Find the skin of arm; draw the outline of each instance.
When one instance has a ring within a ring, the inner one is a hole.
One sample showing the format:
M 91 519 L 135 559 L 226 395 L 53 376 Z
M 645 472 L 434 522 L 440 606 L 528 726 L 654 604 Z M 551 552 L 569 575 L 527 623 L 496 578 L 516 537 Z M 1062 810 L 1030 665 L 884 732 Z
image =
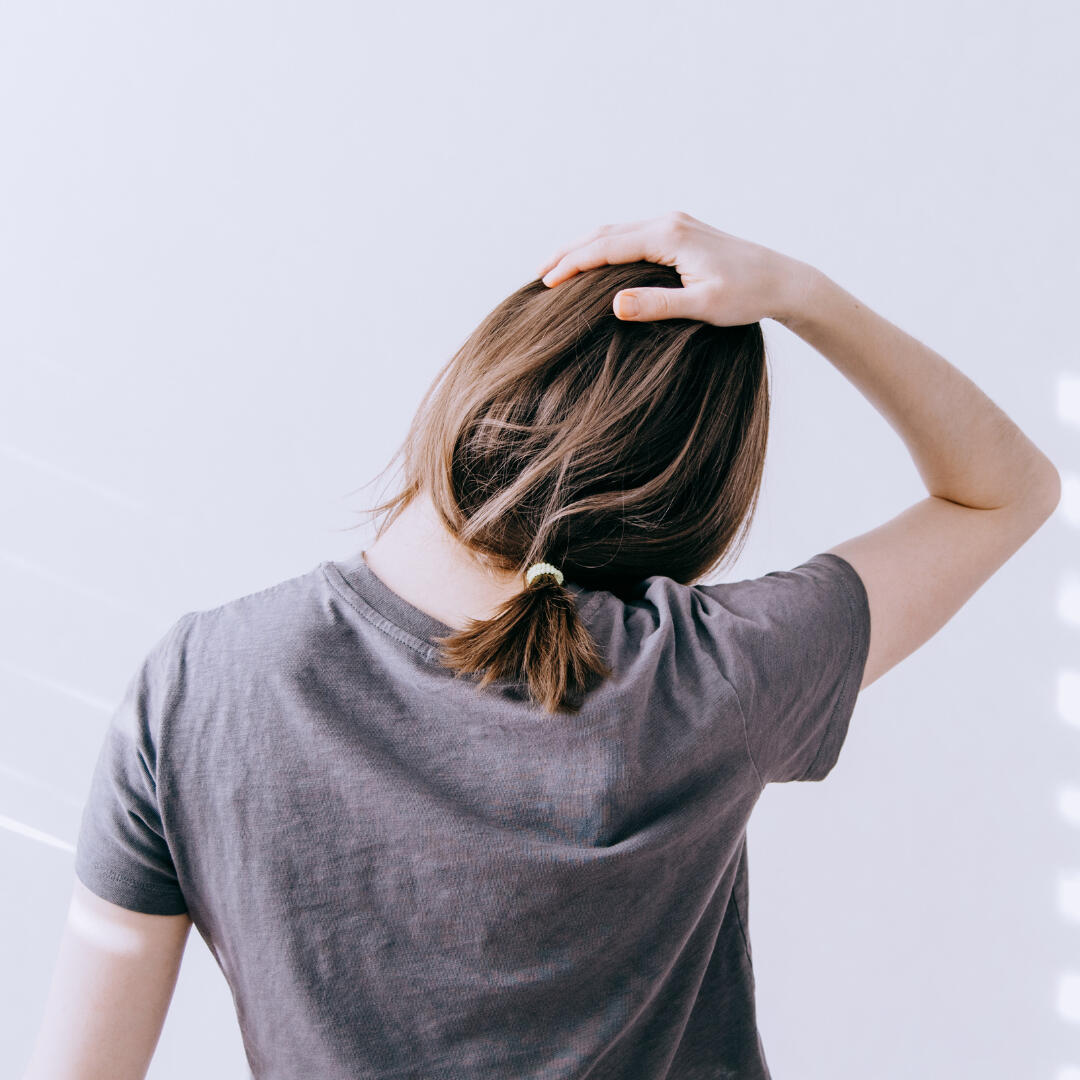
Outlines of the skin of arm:
M 144 1080 L 155 1050 L 173 994 L 192 921 L 189 915 L 155 915 L 127 910 L 98 897 L 76 878 L 42 1019 L 32 1054 L 20 1080 Z
M 1059 475 L 1052 462 L 973 381 L 937 353 L 872 310 L 822 272 L 804 263 L 787 270 L 794 299 L 774 318 L 815 348 L 854 384 L 904 441 L 930 495 L 976 509 L 997 509 L 1007 504 L 1057 503 Z
M 852 563 L 865 584 L 871 611 L 871 642 L 861 687 L 869 685 L 931 638 L 967 601 L 1047 520 L 1060 500 L 1061 478 L 1052 462 L 972 380 L 931 349 L 883 318 L 817 269 L 785 259 L 780 274 L 785 301 L 773 318 L 809 343 L 847 377 L 901 437 L 930 495 L 883 524 L 827 549 Z

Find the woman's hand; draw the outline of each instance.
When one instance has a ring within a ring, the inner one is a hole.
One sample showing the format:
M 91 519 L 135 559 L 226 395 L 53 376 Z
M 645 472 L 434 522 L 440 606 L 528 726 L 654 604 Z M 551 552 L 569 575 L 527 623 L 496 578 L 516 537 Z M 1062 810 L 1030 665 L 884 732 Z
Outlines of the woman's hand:
M 682 280 L 683 288 L 637 288 L 618 292 L 613 300 L 613 312 L 621 319 L 644 321 L 673 318 L 693 319 L 721 326 L 747 325 L 767 317 L 781 320 L 798 314 L 815 268 L 773 250 L 715 229 L 684 213 L 674 212 L 658 218 L 636 223 L 603 226 L 558 252 L 537 271 L 546 285 L 553 287 L 580 271 L 606 265 L 644 260 L 675 267 Z

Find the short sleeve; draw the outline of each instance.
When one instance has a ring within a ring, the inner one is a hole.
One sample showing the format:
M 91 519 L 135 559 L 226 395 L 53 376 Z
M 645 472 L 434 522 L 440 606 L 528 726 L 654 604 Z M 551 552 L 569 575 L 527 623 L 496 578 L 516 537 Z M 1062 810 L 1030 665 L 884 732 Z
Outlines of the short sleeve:
M 176 697 L 183 666 L 179 655 L 180 629 L 189 617 L 185 615 L 153 646 L 130 679 L 120 703 L 114 711 L 100 748 L 81 818 L 74 859 L 76 876 L 95 894 L 119 906 L 149 914 L 184 914 L 187 910 L 165 834 L 157 789 L 158 755 L 162 723 Z
M 774 571 L 758 578 L 720 584 L 692 586 L 698 594 L 697 616 L 724 674 L 734 690 L 743 711 L 748 752 L 762 783 L 824 780 L 836 762 L 847 733 L 867 659 L 870 634 L 870 611 L 864 584 L 852 565 L 843 557 L 825 551 L 790 570 Z

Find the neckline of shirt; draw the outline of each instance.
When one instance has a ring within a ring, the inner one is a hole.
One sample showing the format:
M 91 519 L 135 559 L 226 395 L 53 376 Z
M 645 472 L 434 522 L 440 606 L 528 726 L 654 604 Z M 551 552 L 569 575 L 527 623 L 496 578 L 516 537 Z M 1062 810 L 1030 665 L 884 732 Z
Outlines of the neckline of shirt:
M 436 639 L 454 634 L 457 630 L 432 615 L 416 607 L 394 591 L 378 577 L 365 560 L 362 549 L 344 558 L 323 562 L 323 569 L 377 614 L 391 623 L 410 638 L 414 644 L 429 652 L 438 646 Z M 563 586 L 574 597 L 579 615 L 583 618 L 600 596 L 601 592 L 587 589 L 566 579 Z

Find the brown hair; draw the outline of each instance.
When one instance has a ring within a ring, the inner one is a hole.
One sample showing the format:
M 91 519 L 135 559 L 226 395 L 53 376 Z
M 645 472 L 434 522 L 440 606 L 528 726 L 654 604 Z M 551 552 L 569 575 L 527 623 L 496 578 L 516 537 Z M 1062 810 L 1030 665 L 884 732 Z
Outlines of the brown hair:
M 614 294 L 632 287 L 681 287 L 678 271 L 649 261 L 587 269 L 553 288 L 532 280 L 497 305 L 440 371 L 425 394 L 403 443 L 390 462 L 403 455 L 404 483 L 398 494 L 366 512 L 385 515 L 378 536 L 421 491 L 428 495 L 447 531 L 468 547 L 481 565 L 522 574 L 523 590 L 500 606 L 496 615 L 439 640 L 441 662 L 459 675 L 481 673 L 480 688 L 498 679 L 523 680 L 545 711 L 575 711 L 591 677 L 612 675 L 576 610 L 572 595 L 552 576 L 539 575 L 526 587 L 523 574 L 533 563 L 547 561 L 586 589 L 606 589 L 628 600 L 640 579 L 657 574 L 688 584 L 710 573 L 743 544 L 757 505 L 766 451 L 770 397 L 761 324 L 721 327 L 695 320 L 622 321 L 612 313 Z

